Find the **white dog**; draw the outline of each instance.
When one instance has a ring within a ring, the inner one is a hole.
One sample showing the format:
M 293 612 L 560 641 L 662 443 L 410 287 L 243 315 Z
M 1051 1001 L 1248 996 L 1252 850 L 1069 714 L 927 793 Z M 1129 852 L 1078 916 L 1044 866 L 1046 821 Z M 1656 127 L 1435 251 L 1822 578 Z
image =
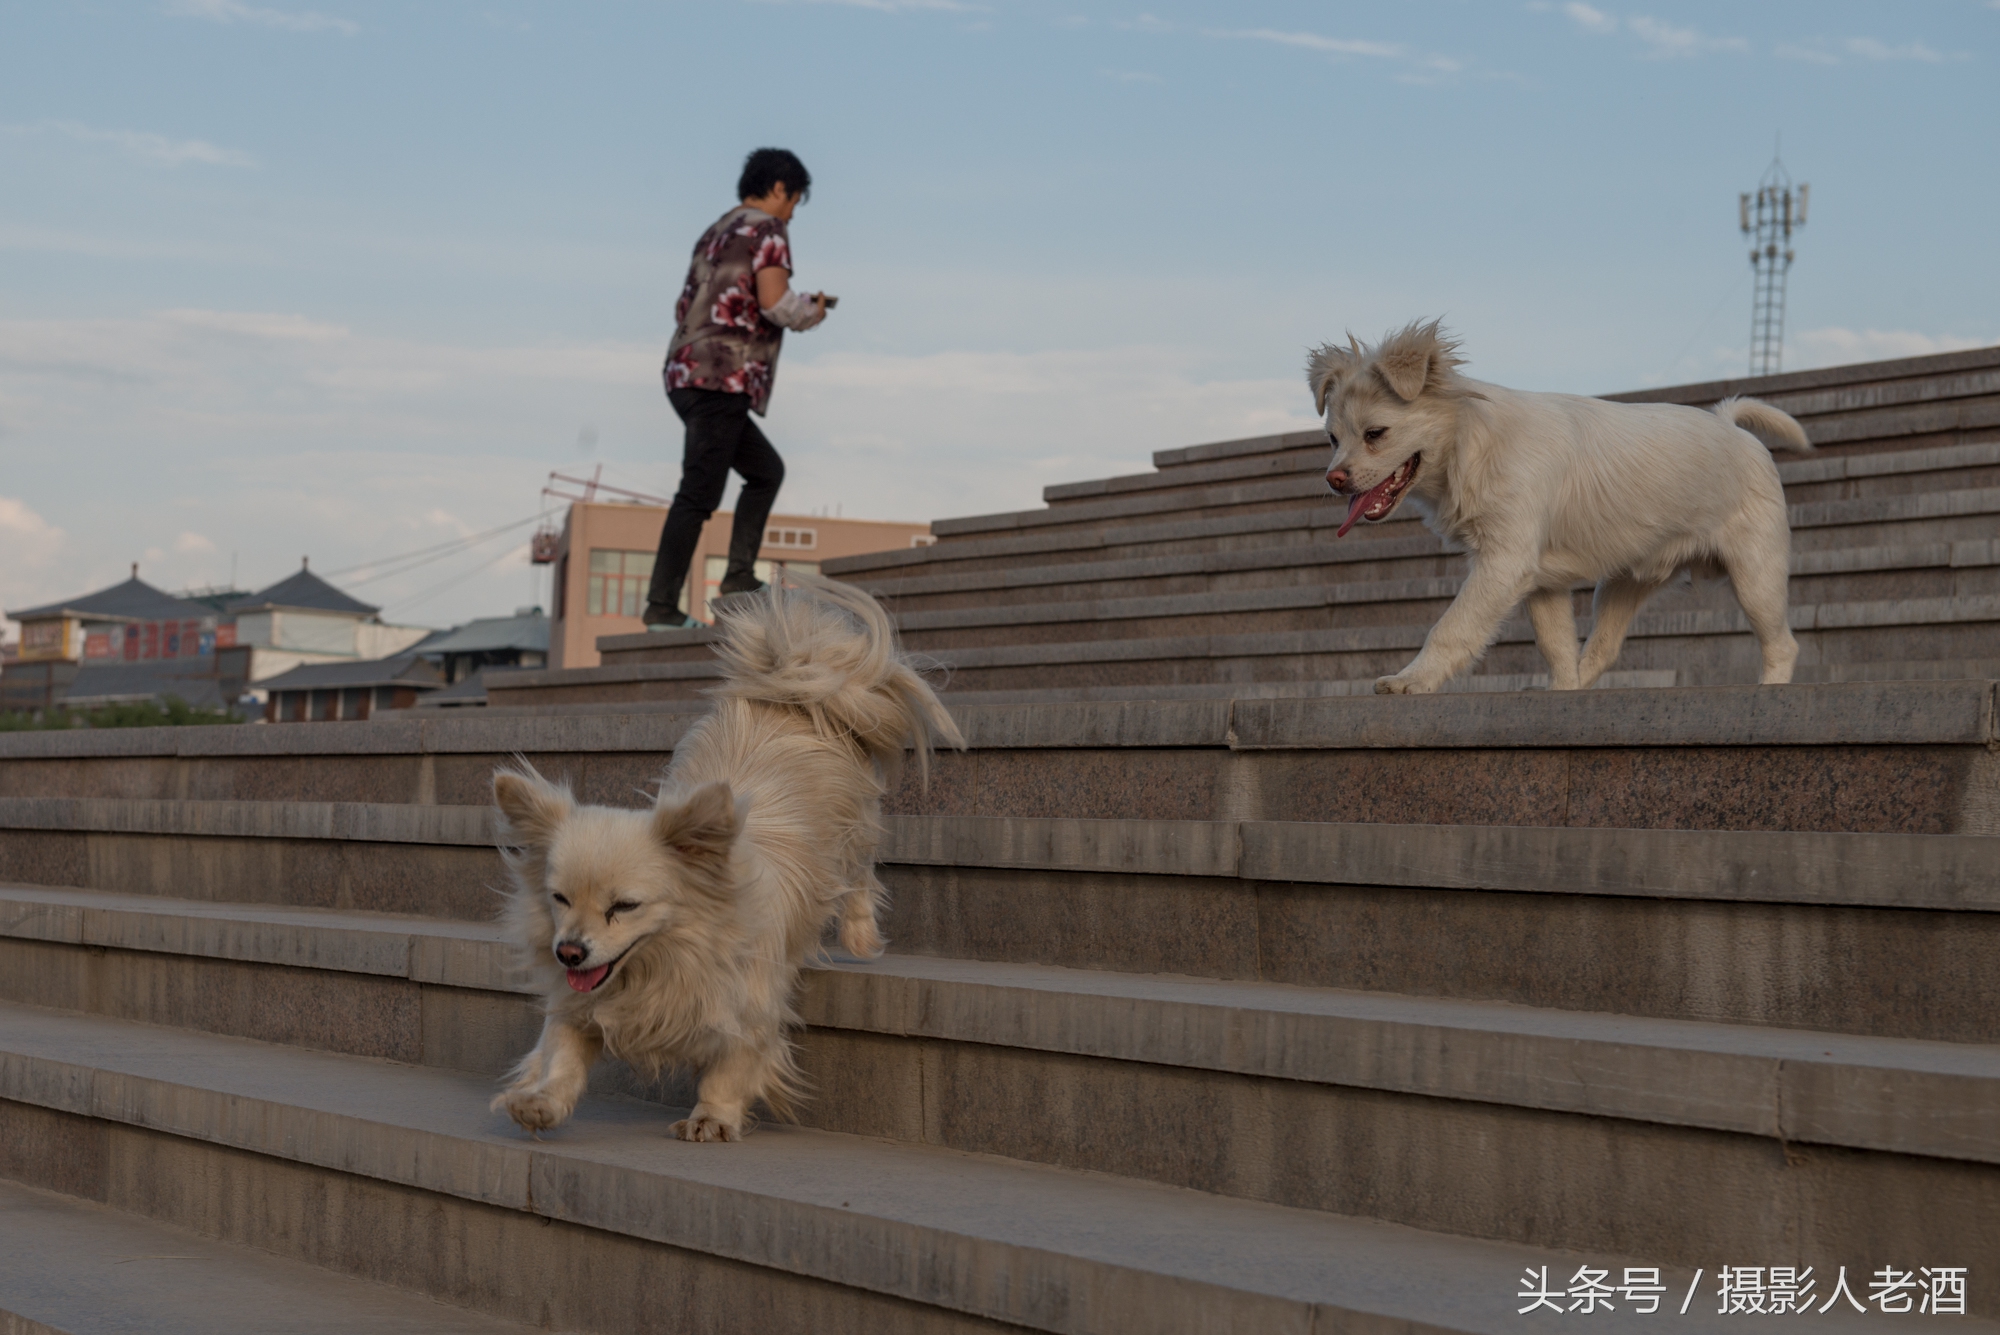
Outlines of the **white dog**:
M 800 967 L 836 914 L 845 949 L 869 957 L 884 949 L 876 914 L 885 892 L 873 872 L 885 785 L 911 740 L 924 767 L 932 737 L 963 748 L 962 736 L 931 690 L 896 650 L 889 618 L 865 592 L 788 573 L 807 596 L 777 587 L 722 614 L 724 679 L 717 706 L 682 739 L 650 812 L 582 805 L 524 765 L 495 775 L 494 797 L 510 828 L 503 840 L 513 883 L 509 922 L 544 999 L 544 1032 L 492 1106 L 532 1131 L 553 1127 L 569 1117 L 602 1050 L 651 1073 L 669 1065 L 701 1069 L 697 1107 L 672 1130 L 685 1141 L 736 1140 L 759 1098 L 782 1116 L 800 1092 L 787 1029 L 798 1020 L 790 1004 Z
M 1753 399 L 1726 399 L 1709 412 L 1681 405 L 1615 403 L 1580 396 L 1513 391 L 1460 376 L 1456 346 L 1435 323 L 1414 323 L 1375 345 L 1322 346 L 1311 353 L 1306 371 L 1335 452 L 1326 479 L 1334 493 L 1352 498 L 1339 537 L 1357 522 L 1380 522 L 1409 500 L 1431 531 L 1471 553 L 1468 578 L 1411 663 L 1374 683 L 1377 693 L 1432 693 L 1477 660 L 1524 598 L 1554 689 L 1589 687 L 1614 662 L 1639 605 L 1680 571 L 1727 575 L 1761 645 L 1763 683 L 1788 683 L 1799 651 L 1787 623 L 1789 536 L 1786 502 L 1775 465 L 1753 429 L 1773 448 L 1810 451 L 1804 431 L 1791 416 Z M 1570 588 L 1594 580 L 1594 626 L 1580 658 Z

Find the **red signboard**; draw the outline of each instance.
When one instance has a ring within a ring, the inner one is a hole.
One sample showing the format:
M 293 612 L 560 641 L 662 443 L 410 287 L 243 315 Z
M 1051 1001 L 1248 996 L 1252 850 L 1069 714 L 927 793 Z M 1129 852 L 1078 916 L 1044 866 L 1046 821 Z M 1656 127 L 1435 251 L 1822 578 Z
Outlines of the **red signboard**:
M 84 657 L 88 659 L 106 659 L 114 657 L 116 653 L 112 636 L 108 633 L 100 632 L 90 634 L 85 637 Z

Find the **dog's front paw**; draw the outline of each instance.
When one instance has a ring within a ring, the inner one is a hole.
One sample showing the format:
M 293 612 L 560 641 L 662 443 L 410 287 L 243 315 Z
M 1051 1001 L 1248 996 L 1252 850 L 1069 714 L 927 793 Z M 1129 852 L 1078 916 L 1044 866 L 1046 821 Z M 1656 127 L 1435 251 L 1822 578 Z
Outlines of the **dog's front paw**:
M 742 1138 L 741 1128 L 711 1115 L 698 1113 L 692 1117 L 675 1122 L 671 1128 L 673 1134 L 681 1140 L 695 1142 L 737 1141 Z
M 1425 694 L 1434 692 L 1434 686 L 1406 672 L 1378 678 L 1373 686 L 1376 694 Z
M 506 1113 L 519 1125 L 533 1133 L 555 1127 L 568 1118 L 572 1108 L 570 1104 L 560 1101 L 544 1091 L 529 1089 L 507 1090 L 495 1098 L 490 1106 L 492 1111 Z

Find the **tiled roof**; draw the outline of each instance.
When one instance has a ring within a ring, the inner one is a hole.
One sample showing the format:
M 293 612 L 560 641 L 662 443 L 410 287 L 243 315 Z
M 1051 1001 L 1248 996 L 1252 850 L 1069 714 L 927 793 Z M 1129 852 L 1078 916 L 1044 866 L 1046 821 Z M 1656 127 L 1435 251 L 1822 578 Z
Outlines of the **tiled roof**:
M 394 685 L 429 690 L 441 685 L 439 673 L 434 666 L 413 654 L 406 653 L 385 659 L 303 665 L 255 683 L 260 690 L 276 691 L 373 687 Z
M 537 612 L 527 615 L 476 619 L 412 647 L 415 651 L 428 655 L 513 650 L 546 652 L 550 642 L 550 619 Z
M 237 613 L 271 608 L 326 611 L 366 617 L 374 615 L 380 610 L 378 606 L 365 603 L 348 595 L 307 569 L 303 568 L 286 579 L 230 604 L 229 610 Z
M 135 577 L 90 594 L 29 609 L 8 611 L 6 615 L 17 622 L 61 616 L 80 616 L 141 621 L 196 619 L 213 614 L 207 607 L 175 598 Z

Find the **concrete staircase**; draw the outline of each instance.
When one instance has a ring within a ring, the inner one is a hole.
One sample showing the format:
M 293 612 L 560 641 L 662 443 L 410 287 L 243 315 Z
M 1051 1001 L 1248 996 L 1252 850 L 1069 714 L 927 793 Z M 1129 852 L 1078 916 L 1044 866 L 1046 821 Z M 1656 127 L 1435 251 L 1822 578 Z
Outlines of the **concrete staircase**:
M 518 753 L 598 802 L 636 803 L 688 723 L 673 710 L 0 736 L 0 1220 L 0 1329 L 747 1331 L 1512 1332 L 1526 1271 L 1566 1290 L 1582 1268 L 1657 1267 L 1682 1326 L 1718 1328 L 1718 1266 L 1814 1265 L 1823 1299 L 1842 1265 L 1858 1297 L 1880 1267 L 1971 1266 L 1968 1329 L 2000 1331 L 2000 1024 L 1992 962 L 2000 937 L 2000 747 L 1994 682 L 1901 682 L 1516 694 L 956 705 L 971 749 L 939 759 L 932 788 L 897 793 L 884 858 L 892 954 L 869 964 L 831 957 L 808 977 L 803 1055 L 817 1089 L 802 1126 L 767 1125 L 740 1145 L 682 1145 L 665 1133 L 687 1087 L 643 1084 L 609 1064 L 575 1123 L 534 1141 L 485 1109 L 499 1072 L 533 1042 L 535 1007 L 506 973 L 495 928 L 488 775 Z M 1624 1330 L 1652 1320 L 1622 1298 L 1577 1319 Z
M 1344 512 L 1324 492 L 1324 436 L 1308 432 L 1158 452 L 1153 473 L 1047 488 L 1042 510 L 939 521 L 935 546 L 827 562 L 826 572 L 870 588 L 894 610 L 906 643 L 949 668 L 952 698 L 988 702 L 1050 698 L 1196 698 L 1372 692 L 1372 679 L 1406 664 L 1457 590 L 1465 567 L 1412 519 L 1398 519 L 1333 538 Z M 1681 388 L 1612 397 L 1708 404 L 1727 394 L 1755 393 L 1800 417 L 1820 452 L 1814 458 L 1780 457 L 1794 524 L 1793 626 L 1802 644 L 1798 681 L 1929 679 L 2000 674 L 2000 348 Z M 715 682 L 709 630 L 602 638 L 600 668 L 488 675 L 493 706 L 679 708 Z M 1756 681 L 1758 651 L 1725 582 L 1663 591 L 1639 619 L 1607 686 L 1701 685 Z M 1545 668 L 1524 618 L 1509 625 L 1463 689 L 1512 690 L 1545 683 Z M 1590 627 L 1588 592 L 1576 600 L 1583 633 Z

